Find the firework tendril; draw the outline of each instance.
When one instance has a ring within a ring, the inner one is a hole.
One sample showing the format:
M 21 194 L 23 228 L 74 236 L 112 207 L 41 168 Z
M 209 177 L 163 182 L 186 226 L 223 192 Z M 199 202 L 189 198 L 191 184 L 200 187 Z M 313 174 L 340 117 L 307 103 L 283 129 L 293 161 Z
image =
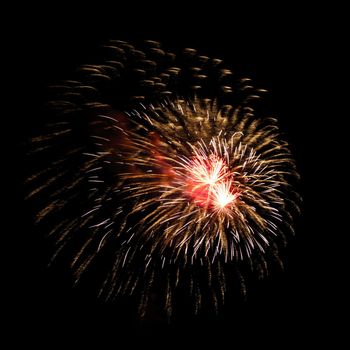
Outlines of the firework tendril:
M 27 181 L 31 190 L 28 196 L 38 207 L 37 221 L 49 234 L 57 246 L 52 261 L 63 255 L 68 256 L 77 283 L 93 264 L 98 266 L 99 295 L 110 300 L 121 295 L 140 295 L 140 315 L 146 314 L 150 296 L 156 291 L 165 310 L 170 316 L 178 290 L 186 290 L 197 313 L 210 289 L 210 299 L 216 308 L 224 303 L 227 286 L 232 279 L 243 291 L 244 281 L 240 267 L 245 264 L 263 276 L 267 271 L 269 259 L 277 261 L 279 248 L 284 245 L 286 235 L 292 233 L 292 218 L 298 211 L 298 196 L 292 188 L 298 176 L 288 145 L 279 131 L 277 120 L 260 112 L 261 98 L 267 90 L 255 88 L 250 79 L 238 77 L 225 67 L 222 60 L 199 55 L 196 50 L 186 49 L 177 54 L 164 51 L 158 42 L 146 41 L 138 48 L 126 42 L 112 40 L 99 51 L 97 63 L 82 66 L 76 71 L 74 79 L 52 86 L 45 131 L 32 138 L 31 160 L 38 170 Z

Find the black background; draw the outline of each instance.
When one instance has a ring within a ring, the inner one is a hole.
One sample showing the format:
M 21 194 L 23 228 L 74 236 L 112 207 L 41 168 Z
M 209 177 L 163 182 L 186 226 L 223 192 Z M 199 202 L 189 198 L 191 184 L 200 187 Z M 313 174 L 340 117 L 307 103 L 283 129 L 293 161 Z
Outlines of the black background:
M 80 291 L 72 291 L 69 277 L 61 271 L 49 272 L 46 267 L 48 257 L 46 240 L 37 236 L 31 217 L 31 209 L 22 201 L 20 185 L 24 172 L 19 163 L 14 164 L 16 185 L 15 195 L 15 213 L 11 229 L 15 238 L 11 252 L 11 266 L 15 267 L 11 280 L 11 325 L 15 339 L 51 348 L 56 344 L 67 346 L 87 345 L 96 342 L 98 348 L 120 347 L 125 339 L 131 345 L 142 339 L 145 345 L 163 344 L 164 348 L 172 345 L 207 344 L 237 348 L 256 346 L 269 346 L 283 349 L 290 345 L 303 346 L 338 341 L 332 329 L 335 292 L 338 277 L 331 266 L 334 262 L 330 255 L 336 244 L 329 243 L 329 235 L 335 233 L 335 228 L 326 221 L 328 210 L 324 203 L 324 189 L 319 169 L 326 156 L 328 146 L 321 140 L 327 128 L 322 118 L 323 94 L 327 74 L 327 53 L 325 14 L 318 9 L 265 7 L 256 8 L 252 3 L 244 9 L 220 4 L 200 5 L 194 9 L 178 4 L 159 4 L 152 9 L 148 7 L 115 5 L 107 8 L 86 5 L 77 9 L 67 5 L 53 3 L 48 7 L 31 7 L 16 18 L 13 42 L 16 66 L 15 94 L 16 114 L 13 137 L 20 145 L 36 127 L 37 119 L 36 111 L 44 100 L 45 87 L 58 79 L 68 78 L 77 65 L 87 62 L 94 49 L 108 38 L 127 40 L 151 39 L 160 41 L 168 48 L 194 47 L 204 54 L 221 57 L 233 68 L 252 77 L 262 86 L 270 89 L 274 103 L 274 109 L 289 140 L 301 175 L 300 190 L 303 197 L 302 216 L 296 221 L 296 237 L 292 238 L 284 254 L 285 269 L 258 283 L 249 292 L 247 301 L 230 307 L 219 317 L 197 317 L 168 324 L 157 320 L 140 324 L 131 318 L 121 305 L 105 304 Z

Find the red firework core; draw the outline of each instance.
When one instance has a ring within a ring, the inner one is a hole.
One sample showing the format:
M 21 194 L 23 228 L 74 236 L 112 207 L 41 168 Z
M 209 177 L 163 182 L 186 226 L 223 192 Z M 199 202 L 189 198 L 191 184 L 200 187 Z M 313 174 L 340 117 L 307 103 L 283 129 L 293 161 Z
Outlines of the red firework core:
M 238 196 L 238 195 L 233 186 L 233 175 L 224 159 L 214 154 L 204 155 L 197 152 L 192 160 L 186 163 L 186 167 L 188 178 L 186 179 L 187 183 L 187 187 L 186 192 L 193 202 L 202 207 L 218 209 L 223 209 L 232 204 L 232 203 Z

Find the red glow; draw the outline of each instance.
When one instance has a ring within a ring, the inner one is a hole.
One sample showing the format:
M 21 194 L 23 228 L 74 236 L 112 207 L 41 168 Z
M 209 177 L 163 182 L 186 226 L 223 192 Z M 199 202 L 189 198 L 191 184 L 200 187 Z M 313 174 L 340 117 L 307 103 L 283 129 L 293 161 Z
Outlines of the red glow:
M 188 172 L 187 189 L 187 195 L 198 205 L 202 207 L 212 208 L 218 210 L 224 209 L 231 204 L 238 196 L 233 187 L 233 175 L 226 163 L 224 159 L 214 154 L 207 155 L 196 153 L 195 157 L 190 162 L 186 163 L 185 167 Z

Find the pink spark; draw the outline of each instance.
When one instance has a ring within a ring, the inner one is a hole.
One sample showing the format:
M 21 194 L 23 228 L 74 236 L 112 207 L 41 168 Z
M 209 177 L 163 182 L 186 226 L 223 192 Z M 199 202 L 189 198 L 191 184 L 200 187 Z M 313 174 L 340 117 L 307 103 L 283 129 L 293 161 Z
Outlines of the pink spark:
M 233 187 L 233 175 L 224 159 L 215 154 L 206 155 L 206 154 L 196 151 L 193 159 L 184 165 L 187 171 L 187 176 L 186 180 L 187 184 L 187 189 L 186 191 L 190 198 L 198 205 L 204 207 L 209 207 L 218 210 L 222 209 L 230 205 L 238 196 Z

